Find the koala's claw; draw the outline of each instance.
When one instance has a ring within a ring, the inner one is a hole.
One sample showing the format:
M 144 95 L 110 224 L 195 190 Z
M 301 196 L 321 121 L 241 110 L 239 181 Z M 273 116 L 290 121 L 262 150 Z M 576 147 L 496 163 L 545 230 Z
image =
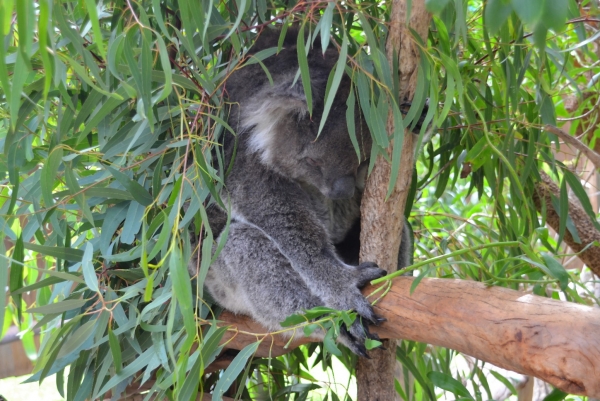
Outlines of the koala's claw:
M 365 326 L 365 329 L 367 338 L 371 339 L 372 340 L 381 341 L 381 339 L 377 333 L 371 333 L 368 328 L 368 326 Z
M 340 341 L 348 347 L 351 351 L 360 356 L 371 359 L 367 352 L 364 342 L 367 338 L 373 340 L 381 341 L 380 337 L 375 333 L 371 333 L 368 327 L 369 325 L 367 320 L 359 316 L 350 327 L 343 325 L 341 326 L 340 335 Z M 386 348 L 381 345 L 376 348 L 385 350 Z
M 370 262 L 364 262 L 357 266 L 358 274 L 357 287 L 361 288 L 367 285 L 371 281 L 384 276 L 388 273 L 384 269 L 379 268 L 377 264 Z
M 358 318 L 349 328 L 345 325 L 342 325 L 340 329 L 340 336 L 339 340 L 345 345 L 354 353 L 359 356 L 369 359 L 371 359 L 364 344 L 365 340 L 365 334 L 363 330 L 359 329 L 360 323 L 357 326 Z

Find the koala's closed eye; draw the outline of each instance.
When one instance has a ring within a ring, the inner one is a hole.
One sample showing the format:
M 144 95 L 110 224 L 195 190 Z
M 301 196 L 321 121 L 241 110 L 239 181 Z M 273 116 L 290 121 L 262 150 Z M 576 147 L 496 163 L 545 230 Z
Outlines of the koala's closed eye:
M 323 164 L 322 163 L 314 159 L 309 157 L 305 157 L 304 160 L 306 163 L 314 167 L 319 167 Z

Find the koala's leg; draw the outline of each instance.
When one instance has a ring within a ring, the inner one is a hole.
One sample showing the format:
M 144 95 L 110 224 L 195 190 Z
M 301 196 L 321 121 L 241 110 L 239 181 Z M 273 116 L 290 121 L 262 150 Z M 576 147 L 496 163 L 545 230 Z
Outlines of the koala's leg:
M 292 314 L 301 313 L 305 310 L 324 305 L 323 301 L 313 294 L 299 274 L 294 270 L 289 261 L 279 250 L 274 242 L 269 239 L 263 232 L 247 224 L 233 221 L 230 226 L 227 241 L 219 256 L 212 265 L 206 278 L 205 285 L 212 296 L 221 306 L 233 312 L 248 315 L 272 331 L 281 329 L 280 323 Z M 348 347 L 357 355 L 367 356 L 364 341 L 365 337 L 372 337 L 369 332 L 360 325 L 353 325 L 349 330 L 341 330 L 339 341 Z M 317 331 L 313 336 L 321 339 L 325 333 Z
M 261 231 L 247 224 L 233 221 L 230 225 L 227 241 L 219 256 L 210 268 L 205 284 L 208 290 L 217 302 L 230 311 L 249 315 L 270 329 L 280 329 L 279 323 L 292 314 L 324 304 L 319 298 L 312 294 L 304 281 L 280 252 L 274 243 Z

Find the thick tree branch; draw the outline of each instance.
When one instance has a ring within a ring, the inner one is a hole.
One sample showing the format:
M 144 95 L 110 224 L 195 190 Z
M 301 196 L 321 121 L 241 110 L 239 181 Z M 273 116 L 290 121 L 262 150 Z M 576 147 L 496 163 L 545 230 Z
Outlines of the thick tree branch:
M 414 278 L 401 277 L 394 280 L 389 292 L 376 306 L 376 312 L 389 319 L 383 326 L 373 328 L 382 338 L 405 339 L 451 348 L 506 369 L 537 377 L 569 393 L 600 398 L 600 309 L 541 297 L 499 287 L 487 287 L 482 283 L 462 280 L 424 279 L 410 295 L 410 288 Z M 241 349 L 252 341 L 263 340 L 258 354 L 264 356 L 276 356 L 290 351 L 299 345 L 310 341 L 299 330 L 294 341 L 285 347 L 289 340 L 279 335 L 272 336 L 249 318 L 225 313 L 220 317 L 239 331 L 228 331 L 226 348 Z M 364 293 L 371 293 L 375 287 L 368 287 Z
M 600 232 L 597 230 L 587 214 L 577 201 L 569 199 L 569 215 L 578 233 L 581 243 L 576 243 L 569 230 L 565 230 L 564 240 L 567 245 L 576 252 L 580 252 L 578 256 L 596 275 L 600 276 L 600 247 L 594 245 L 587 247 L 590 244 L 596 241 L 600 242 Z M 556 183 L 544 172 L 540 171 L 542 181 L 536 184 L 536 191 L 533 199 L 536 207 L 540 213 L 544 207 L 546 210 L 546 221 L 548 225 L 558 232 L 560 225 L 560 218 L 552 203 L 552 195 L 560 199 L 560 190 Z

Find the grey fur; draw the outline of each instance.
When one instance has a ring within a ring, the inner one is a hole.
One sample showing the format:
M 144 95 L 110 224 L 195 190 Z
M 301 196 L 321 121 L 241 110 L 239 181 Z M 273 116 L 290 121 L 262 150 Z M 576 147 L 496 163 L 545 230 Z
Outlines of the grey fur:
M 226 84 L 228 98 L 232 105 L 229 122 L 239 135 L 226 135 L 222 140 L 226 166 L 230 161 L 236 148 L 233 166 L 225 181 L 227 192 L 222 198 L 230 200 L 232 219 L 226 244 L 208 272 L 205 284 L 209 292 L 220 305 L 233 312 L 249 315 L 271 329 L 280 329 L 280 323 L 289 315 L 322 305 L 342 310 L 355 310 L 362 319 L 378 325 L 382 320 L 361 293 L 359 288 L 386 273 L 373 263 L 358 264 L 360 204 L 366 169 L 366 158 L 370 153 L 371 137 L 357 109 L 355 123 L 362 161 L 358 158 L 350 140 L 346 124 L 346 102 L 350 86 L 348 77 L 344 77 L 321 135 L 315 139 L 322 112 L 327 78 L 338 57 L 337 51 L 330 49 L 323 56 L 319 50 L 311 51 L 308 56 L 314 107 L 311 120 L 300 82 L 292 86 L 298 67 L 294 33 L 288 33 L 282 52 L 263 61 L 273 79 L 272 86 L 258 63 L 243 67 L 232 74 Z M 370 334 L 358 321 L 339 339 L 357 354 L 365 355 L 364 338 Z M 408 265 L 412 253 L 409 227 L 404 228 L 398 268 Z M 210 212 L 212 229 L 219 232 L 225 220 L 224 212 L 212 205 Z M 269 33 L 255 45 L 254 52 L 277 45 L 278 34 Z M 196 260 L 191 260 L 190 267 L 196 266 Z

